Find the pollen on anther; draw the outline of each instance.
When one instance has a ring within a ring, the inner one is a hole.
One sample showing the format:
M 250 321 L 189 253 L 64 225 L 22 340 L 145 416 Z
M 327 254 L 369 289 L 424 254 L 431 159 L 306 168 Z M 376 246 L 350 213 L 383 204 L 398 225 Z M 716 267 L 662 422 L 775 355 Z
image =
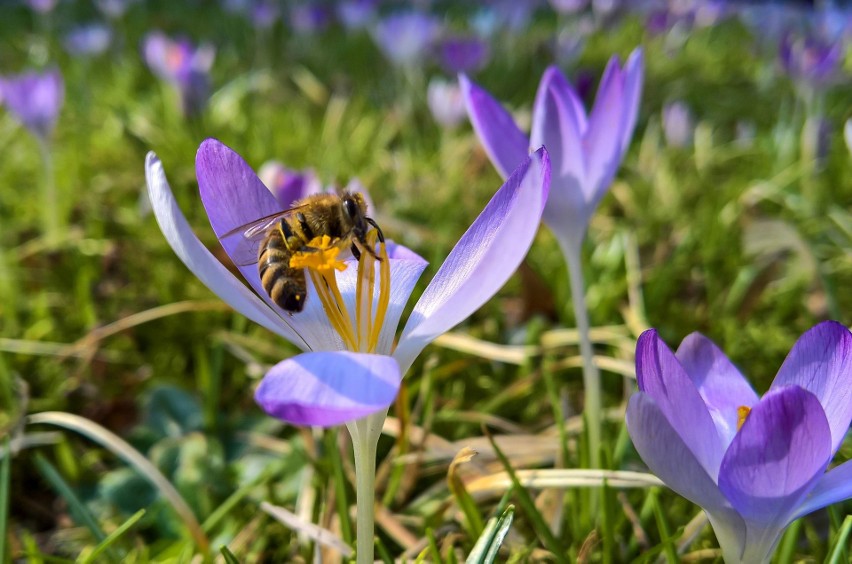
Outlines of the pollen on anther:
M 751 408 L 747 406 L 741 406 L 737 408 L 737 431 L 739 431 L 742 427 L 749 415 L 751 410 Z
M 306 246 L 307 250 L 295 252 L 290 259 L 290 267 L 297 269 L 305 268 L 320 272 L 329 272 L 333 270 L 343 271 L 347 268 L 346 263 L 338 258 L 340 251 L 340 247 L 332 244 L 332 239 L 327 235 L 315 238 Z

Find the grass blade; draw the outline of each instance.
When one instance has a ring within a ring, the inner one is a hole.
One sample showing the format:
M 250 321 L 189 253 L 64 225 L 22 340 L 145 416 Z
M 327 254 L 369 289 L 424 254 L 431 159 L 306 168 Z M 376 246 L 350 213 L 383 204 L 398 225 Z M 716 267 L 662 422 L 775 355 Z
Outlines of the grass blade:
M 838 533 L 834 548 L 826 562 L 826 564 L 840 564 L 843 562 L 848 562 L 848 548 L 849 544 L 847 540 L 852 532 L 852 515 L 847 515 Z
M 6 454 L 0 461 L 0 561 L 6 562 L 6 550 L 5 546 L 7 531 L 7 520 L 9 504 L 10 461 L 11 457 L 10 444 L 9 436 L 7 434 L 4 451 Z
M 95 561 L 96 557 L 100 555 L 103 551 L 108 550 L 115 541 L 119 538 L 142 518 L 147 511 L 144 509 L 140 509 L 120 526 L 97 545 L 94 549 L 82 562 L 85 564 Z
M 513 520 L 514 510 L 514 506 L 510 504 L 500 516 L 489 519 L 482 534 L 477 541 L 465 562 L 471 564 L 492 564 L 497 557 L 500 548 L 505 537 L 508 532 Z

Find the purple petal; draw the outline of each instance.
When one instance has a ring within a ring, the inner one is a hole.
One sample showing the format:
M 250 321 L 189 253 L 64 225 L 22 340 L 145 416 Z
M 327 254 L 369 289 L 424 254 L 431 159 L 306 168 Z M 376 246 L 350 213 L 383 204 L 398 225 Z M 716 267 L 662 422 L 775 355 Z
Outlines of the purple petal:
M 64 97 L 64 85 L 62 77 L 58 69 L 52 69 L 44 72 L 30 72 L 15 76 L 0 79 L 0 99 L 26 128 L 39 137 L 46 139 L 53 131 Z
M 831 433 L 822 406 L 813 394 L 797 386 L 791 386 L 769 392 L 752 410 L 725 454 L 719 474 L 719 487 L 737 511 L 748 521 L 752 521 L 767 529 L 782 528 L 824 471 L 830 459 Z
M 624 67 L 625 78 L 624 89 L 624 122 L 621 143 L 621 154 L 626 153 L 633 135 L 638 115 L 644 76 L 644 57 L 642 48 L 637 48 L 629 56 Z
M 804 502 L 799 507 L 796 513 L 791 519 L 791 521 L 832 504 L 852 498 L 852 459 L 830 470 L 820 477 Z
M 675 355 L 703 399 L 715 423 L 721 437 L 723 445 L 729 445 L 737 431 L 738 415 L 737 409 L 742 406 L 750 407 L 758 402 L 759 398 L 748 382 L 720 349 L 709 339 L 699 333 L 692 333 L 683 340 Z
M 395 356 L 405 370 L 428 343 L 466 318 L 497 292 L 516 269 L 527 252 L 537 231 L 541 213 L 546 200 L 550 182 L 550 162 L 545 149 L 539 149 L 513 173 L 458 242 L 416 304 L 400 339 Z
M 395 400 L 401 379 L 400 369 L 395 359 L 388 356 L 338 351 L 330 352 L 305 353 L 278 363 L 266 375 L 256 390 L 255 397 L 257 402 L 268 414 L 283 421 L 299 425 L 332 426 L 356 420 L 388 407 Z
M 791 385 L 800 386 L 816 396 L 822 405 L 831 428 L 832 444 L 832 453 L 836 452 L 844 438 L 852 420 L 852 335 L 846 327 L 834 321 L 827 321 L 817 325 L 804 333 L 794 345 L 780 369 L 770 389 Z
M 637 392 L 630 397 L 626 414 L 626 425 L 634 446 L 649 469 L 656 475 L 670 488 L 679 494 L 709 511 L 723 514 L 731 509 L 713 479 L 693 452 L 652 397 L 642 392 Z
M 465 75 L 460 75 L 459 80 L 470 120 L 485 150 L 495 167 L 503 178 L 507 178 L 529 155 L 530 142 L 517 126 L 509 113 L 483 89 L 471 81 Z
M 586 196 L 594 208 L 609 186 L 621 161 L 622 133 L 625 125 L 624 114 L 626 100 L 624 89 L 625 76 L 619 67 L 617 58 L 613 56 L 608 64 L 601 81 L 590 117 L 586 134 L 587 170 L 586 182 L 583 187 L 587 191 Z
M 298 335 L 289 327 L 253 293 L 224 267 L 204 246 L 194 234 L 180 210 L 166 179 L 160 160 L 151 151 L 146 158 L 146 176 L 152 208 L 161 230 L 174 251 L 193 273 L 210 289 L 232 307 L 253 321 L 288 340 L 304 350 L 307 346 Z
M 639 389 L 654 399 L 658 407 L 711 478 L 716 479 L 724 451 L 724 446 L 721 441 L 707 407 L 695 386 L 678 360 L 669 348 L 659 337 L 655 330 L 651 329 L 644 332 L 638 339 L 636 353 L 636 366 Z

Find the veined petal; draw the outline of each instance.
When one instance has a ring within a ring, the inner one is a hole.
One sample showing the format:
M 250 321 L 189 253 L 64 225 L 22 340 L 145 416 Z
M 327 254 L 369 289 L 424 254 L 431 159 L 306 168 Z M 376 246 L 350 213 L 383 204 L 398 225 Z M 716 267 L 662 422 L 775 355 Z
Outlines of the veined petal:
M 738 408 L 742 406 L 751 407 L 759 401 L 758 396 L 748 382 L 723 352 L 709 339 L 699 333 L 692 333 L 683 340 L 676 353 L 676 357 L 695 386 L 705 403 L 722 439 L 723 445 L 728 445 L 736 434 L 738 421 Z
M 654 399 L 657 406 L 711 478 L 715 481 L 724 452 L 724 448 L 704 400 L 674 354 L 660 338 L 655 330 L 651 329 L 644 332 L 638 339 L 636 351 L 636 367 L 639 389 Z
M 612 57 L 609 62 L 602 78 L 590 116 L 586 136 L 587 176 L 583 188 L 587 190 L 586 199 L 595 207 L 608 189 L 622 158 L 622 134 L 624 127 L 625 94 L 624 89 L 625 76 L 618 65 L 617 57 Z
M 278 363 L 266 375 L 256 390 L 255 397 L 258 404 L 270 415 L 283 421 L 299 425 L 334 426 L 358 419 L 388 407 L 396 397 L 401 379 L 399 364 L 390 356 L 337 351 L 327 352 L 305 353 Z
M 232 307 L 253 321 L 288 340 L 304 350 L 306 346 L 299 336 L 290 328 L 254 294 L 250 291 L 219 262 L 196 237 L 179 208 L 166 179 L 161 162 L 154 153 L 149 152 L 146 159 L 146 177 L 149 196 L 156 219 L 165 237 L 177 255 L 198 278 L 210 289 Z
M 827 321 L 819 324 L 804 333 L 794 345 L 781 367 L 770 389 L 774 390 L 780 387 L 791 385 L 799 386 L 813 393 L 822 405 L 831 428 L 832 446 L 832 453 L 836 452 L 848 431 L 852 417 L 852 333 L 842 324 L 832 321 Z
M 255 172 L 240 155 L 216 139 L 208 138 L 199 147 L 196 158 L 196 171 L 201 198 L 214 232 L 220 237 L 240 227 L 256 220 L 283 210 L 275 198 L 260 180 Z M 239 242 L 239 237 L 222 241 L 226 251 L 233 259 L 234 244 Z
M 748 522 L 752 522 L 765 531 L 783 529 L 805 496 L 810 492 L 830 461 L 831 432 L 821 404 L 813 394 L 797 386 L 790 386 L 769 392 L 755 405 L 725 454 L 719 474 L 719 487 L 733 506 Z
M 405 370 L 428 342 L 466 318 L 497 292 L 514 272 L 527 252 L 535 236 L 550 184 L 550 164 L 546 150 L 542 148 L 529 157 L 524 164 L 516 169 L 455 246 L 415 306 L 403 332 L 394 355 Z
M 528 157 L 530 145 L 528 138 L 517 126 L 509 113 L 489 94 L 462 74 L 458 77 L 470 121 L 493 164 L 504 179 L 508 177 Z
M 624 85 L 624 123 L 621 141 L 621 155 L 625 154 L 631 142 L 637 119 L 644 78 L 644 57 L 642 48 L 636 48 L 629 56 L 624 67 L 625 80 Z
M 832 504 L 852 498 L 852 459 L 828 471 L 817 480 L 816 484 L 791 518 L 790 522 L 817 510 Z
M 568 82 L 556 67 L 549 67 L 542 79 L 534 108 L 531 141 L 533 147 L 544 145 L 552 159 L 552 186 L 544 213 L 543 219 L 554 232 L 562 245 L 564 240 L 577 241 L 585 233 L 589 218 L 587 199 L 583 186 L 586 173 L 585 153 L 583 148 L 582 131 L 576 118 L 571 97 L 575 97 Z
M 686 444 L 658 404 L 650 395 L 638 391 L 630 397 L 626 414 L 626 423 L 628 431 L 635 447 L 648 468 L 670 488 L 682 496 L 708 510 L 720 515 L 726 515 L 731 509 L 712 477 L 697 458 L 690 446 Z

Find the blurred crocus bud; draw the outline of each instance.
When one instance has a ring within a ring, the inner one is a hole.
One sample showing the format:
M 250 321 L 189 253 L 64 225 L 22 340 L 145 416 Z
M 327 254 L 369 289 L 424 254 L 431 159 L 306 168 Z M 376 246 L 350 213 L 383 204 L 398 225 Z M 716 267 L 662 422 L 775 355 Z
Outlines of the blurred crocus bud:
M 52 69 L 45 72 L 32 72 L 6 77 L 0 77 L 0 100 L 19 121 L 36 136 L 43 140 L 48 138 L 54 129 L 64 97 L 64 85 L 62 77 L 58 69 Z
M 455 37 L 449 37 L 441 41 L 438 49 L 440 65 L 450 74 L 465 73 L 473 73 L 483 68 L 487 63 L 490 55 L 488 46 L 483 40 L 476 37 Z
M 690 110 L 683 102 L 675 101 L 664 106 L 662 112 L 663 130 L 667 144 L 672 147 L 683 148 L 692 145 L 695 126 Z
M 297 201 L 309 195 L 322 192 L 322 184 L 311 169 L 300 171 L 287 168 L 280 161 L 268 161 L 260 167 L 258 174 L 259 178 L 275 197 L 281 207 L 285 209 L 290 208 Z
M 337 16 L 345 28 L 351 30 L 362 29 L 366 27 L 375 19 L 377 10 L 377 0 L 343 0 L 337 6 Z
M 402 12 L 390 15 L 379 21 L 374 30 L 373 37 L 383 54 L 394 64 L 401 66 L 412 66 L 420 63 L 429 52 L 437 38 L 441 28 L 440 23 L 432 16 L 418 12 Z
M 64 44 L 67 50 L 71 55 L 80 56 L 91 56 L 98 55 L 106 51 L 110 44 L 112 39 L 112 31 L 108 26 L 101 24 L 94 23 L 75 28 L 68 33 L 65 37 Z
M 427 91 L 427 103 L 434 118 L 442 127 L 453 128 L 466 118 L 466 110 L 464 98 L 460 87 L 456 81 L 449 82 L 439 78 L 433 78 L 429 83 Z
M 327 6 L 312 3 L 298 5 L 293 8 L 290 13 L 290 25 L 295 32 L 306 34 L 310 34 L 319 33 L 325 30 L 331 25 L 333 14 Z
M 802 36 L 787 32 L 782 39 L 779 51 L 781 66 L 792 79 L 814 85 L 826 84 L 832 80 L 840 67 L 842 55 L 842 46 L 840 42 L 834 42 L 826 40 L 815 35 Z
M 209 72 L 215 57 L 215 50 L 210 45 L 203 45 L 196 48 L 187 40 L 173 40 L 162 33 L 157 31 L 147 34 L 143 44 L 143 52 L 146 63 L 155 75 L 176 87 L 180 95 L 182 108 L 185 115 L 191 115 L 199 112 L 206 103 L 209 92 Z
M 824 164 L 829 150 L 831 138 L 831 127 L 829 121 L 820 116 L 813 116 L 806 119 L 805 123 L 802 130 L 801 145 L 802 157 L 813 162 L 818 167 Z
M 580 11 L 586 8 L 589 3 L 589 0 L 549 0 L 549 3 L 556 12 L 563 14 L 572 14 Z
M 127 11 L 135 0 L 96 0 L 96 4 L 98 8 L 106 17 L 114 20 L 122 17 Z
M 32 10 L 40 13 L 45 14 L 51 12 L 55 7 L 58 3 L 58 0 L 27 0 L 27 3 Z
M 280 9 L 277 4 L 268 0 L 258 0 L 252 4 L 249 11 L 251 22 L 256 29 L 262 30 L 271 28 L 277 21 L 280 17 Z

